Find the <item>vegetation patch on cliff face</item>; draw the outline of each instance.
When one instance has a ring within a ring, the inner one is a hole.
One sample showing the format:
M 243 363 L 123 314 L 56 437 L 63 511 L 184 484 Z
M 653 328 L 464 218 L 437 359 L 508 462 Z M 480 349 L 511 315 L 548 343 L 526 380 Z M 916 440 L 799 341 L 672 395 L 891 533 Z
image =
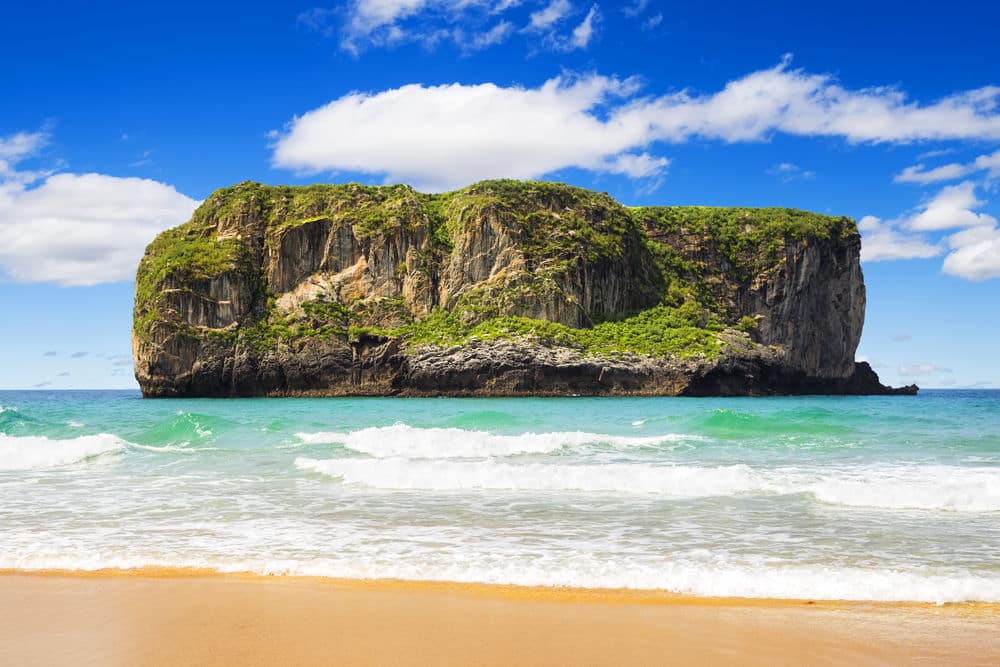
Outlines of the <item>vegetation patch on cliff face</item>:
M 254 286 L 253 305 L 230 330 L 206 331 L 259 352 L 312 337 L 354 339 L 366 332 L 405 339 L 408 345 L 460 345 L 474 339 L 525 338 L 603 355 L 632 354 L 685 357 L 718 355 L 724 345 L 717 334 L 728 326 L 752 333 L 757 321 L 719 303 L 720 280 L 742 284 L 782 263 L 790 243 L 841 238 L 858 233 L 852 220 L 785 208 L 625 207 L 605 194 L 555 183 L 499 180 L 482 182 L 451 193 L 425 195 L 407 186 L 323 185 L 274 187 L 248 182 L 213 192 L 185 225 L 161 234 L 149 247 L 136 275 L 136 334 L 146 336 L 157 321 L 190 331 L 177 314 L 161 311 L 159 291 L 167 284 L 191 284 L 234 272 Z M 256 259 L 289 229 L 322 220 L 350 227 L 359 248 L 407 242 L 390 263 L 397 287 L 341 302 L 325 297 L 299 305 L 291 312 L 278 312 Z M 424 290 L 437 289 L 449 260 L 486 223 L 497 225 L 517 262 L 480 283 L 450 293 L 444 308 L 438 303 L 411 310 L 403 280 L 420 272 Z M 643 270 L 629 276 L 631 283 L 643 282 L 642 304 L 656 304 L 638 312 L 613 312 L 630 306 L 585 314 L 586 328 L 526 316 L 581 308 L 576 292 L 594 288 L 595 277 L 585 287 L 584 269 L 614 267 L 635 267 L 634 257 L 644 258 Z M 723 267 L 706 265 L 705 257 L 724 257 Z
M 220 240 L 196 231 L 193 225 L 189 224 L 163 232 L 148 247 L 137 271 L 135 300 L 137 319 L 134 329 L 140 337 L 147 336 L 152 325 L 158 320 L 166 317 L 159 307 L 162 287 L 167 278 L 181 284 L 214 279 L 229 271 L 235 271 L 247 277 L 253 273 L 252 261 L 245 246 L 239 239 L 231 238 Z
M 363 333 L 404 339 L 411 348 L 426 345 L 445 347 L 465 344 L 473 340 L 484 341 L 499 339 L 528 339 L 550 345 L 574 348 L 586 354 L 614 356 L 626 354 L 686 358 L 695 356 L 716 357 L 723 348 L 717 333 L 725 329 L 715 317 L 690 302 L 679 308 L 658 306 L 618 321 L 606 321 L 589 328 L 572 328 L 557 322 L 516 316 L 493 317 L 472 325 L 464 322 L 458 310 L 438 310 L 414 323 L 394 329 L 356 328 L 351 331 L 352 339 Z
M 789 208 L 767 208 L 679 206 L 633 208 L 633 215 L 653 239 L 671 239 L 675 242 L 666 246 L 676 252 L 678 241 L 687 236 L 696 237 L 707 243 L 715 244 L 736 270 L 745 278 L 776 263 L 784 253 L 786 244 L 806 239 L 819 240 L 838 238 L 857 233 L 855 222 L 848 218 L 831 216 Z

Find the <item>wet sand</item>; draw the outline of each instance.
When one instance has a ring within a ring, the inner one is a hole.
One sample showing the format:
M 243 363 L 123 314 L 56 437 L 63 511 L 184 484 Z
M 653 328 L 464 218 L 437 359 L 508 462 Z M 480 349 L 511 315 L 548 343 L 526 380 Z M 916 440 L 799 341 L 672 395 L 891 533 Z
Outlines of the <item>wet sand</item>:
M 607 591 L 381 581 L 375 582 L 154 571 L 126 573 L 8 573 L 0 575 L 0 665 L 308 665 L 351 664 L 410 665 L 694 664 L 789 665 L 939 664 L 1000 665 L 1000 605 L 957 605 L 887 604 L 687 598 L 653 592 Z

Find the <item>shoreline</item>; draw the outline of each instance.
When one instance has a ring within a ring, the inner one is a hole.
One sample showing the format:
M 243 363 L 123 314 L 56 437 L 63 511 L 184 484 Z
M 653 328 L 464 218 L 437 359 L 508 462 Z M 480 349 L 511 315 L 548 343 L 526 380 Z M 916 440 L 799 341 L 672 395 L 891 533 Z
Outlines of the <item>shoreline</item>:
M 860 608 L 869 609 L 952 609 L 996 614 L 1000 622 L 1000 602 L 970 600 L 939 603 L 915 600 L 876 600 L 718 596 L 703 596 L 673 592 L 663 589 L 617 588 L 533 585 L 422 579 L 379 578 L 363 579 L 317 575 L 267 574 L 251 571 L 226 571 L 209 568 L 162 566 L 151 565 L 131 568 L 68 569 L 56 568 L 22 569 L 0 567 L 0 580 L 11 577 L 83 579 L 138 579 L 161 580 L 213 579 L 249 582 L 269 582 L 347 590 L 422 591 L 440 593 L 460 593 L 502 599 L 632 604 L 749 607 L 795 607 L 805 606 L 842 609 Z
M 0 664 L 144 664 L 148 665 L 299 664 L 679 664 L 697 661 L 719 664 L 995 664 L 1000 658 L 1000 605 L 976 603 L 949 604 L 770 600 L 746 598 L 695 598 L 650 591 L 545 588 L 440 582 L 374 581 L 211 573 L 203 571 L 149 568 L 110 572 L 3 571 L 0 580 Z

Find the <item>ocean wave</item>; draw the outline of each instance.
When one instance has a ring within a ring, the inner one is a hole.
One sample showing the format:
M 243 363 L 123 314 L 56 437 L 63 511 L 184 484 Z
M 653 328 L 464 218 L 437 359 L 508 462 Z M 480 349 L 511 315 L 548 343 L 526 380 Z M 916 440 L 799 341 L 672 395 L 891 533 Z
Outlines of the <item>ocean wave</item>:
M 728 495 L 764 490 L 767 484 L 745 464 L 710 468 L 690 466 L 659 466 L 613 463 L 568 465 L 535 463 L 518 465 L 491 461 L 462 462 L 452 461 L 426 461 L 401 458 L 372 459 L 339 459 L 319 460 L 299 457 L 294 463 L 302 470 L 318 472 L 354 484 L 383 489 L 404 490 L 502 490 L 529 491 L 572 491 L 653 494 L 677 497 L 698 497 Z
M 88 435 L 70 439 L 53 439 L 43 436 L 10 436 L 0 433 L 0 470 L 22 470 L 53 467 L 82 462 L 102 455 L 123 450 L 129 443 L 111 434 Z
M 216 432 L 224 432 L 233 426 L 232 422 L 222 417 L 192 412 L 178 411 L 173 417 L 157 423 L 143 433 L 142 437 L 143 441 L 157 442 L 167 444 L 190 444 L 211 439 Z
M 296 437 L 306 444 L 341 444 L 351 450 L 378 458 L 400 457 L 425 459 L 446 458 L 469 458 L 551 453 L 561 449 L 595 445 L 604 445 L 620 448 L 651 446 L 702 439 L 698 436 L 674 434 L 640 437 L 607 435 L 583 432 L 526 433 L 517 435 L 505 435 L 455 428 L 417 428 L 401 423 L 386 427 L 373 427 L 351 432 L 297 433 Z
M 587 464 L 558 464 L 542 463 L 516 464 L 493 461 L 443 461 L 417 460 L 400 457 L 377 459 L 342 458 L 321 460 L 301 457 L 294 462 L 299 469 L 321 473 L 347 483 L 381 489 L 404 490 L 471 491 L 480 490 L 592 492 L 653 495 L 683 498 L 746 495 L 808 495 L 818 502 L 835 506 L 893 510 L 927 510 L 969 512 L 1000 512 L 1000 469 L 973 469 L 950 466 L 887 466 L 824 470 L 793 468 L 757 470 L 743 464 L 718 466 L 662 465 L 626 463 Z
M 168 445 L 160 446 L 136 444 L 137 443 L 129 443 L 130 447 L 156 453 L 176 453 L 195 454 L 208 451 L 223 451 L 223 449 L 215 447 L 194 447 L 182 445 Z
M 224 573 L 245 572 L 275 576 L 311 576 L 343 579 L 433 581 L 550 587 L 651 590 L 708 598 L 719 597 L 933 603 L 1000 602 L 1000 575 L 938 568 L 851 567 L 842 565 L 760 564 L 735 561 L 723 555 L 707 552 L 652 562 L 622 562 L 584 553 L 532 555 L 457 550 L 449 551 L 408 549 L 405 555 L 374 550 L 362 553 L 279 559 L 249 556 L 236 559 L 219 554 L 194 555 L 123 552 L 9 552 L 0 554 L 0 569 L 93 571 L 107 569 L 129 570 L 150 567 L 205 569 Z
M 921 466 L 907 467 L 868 468 L 859 473 L 838 475 L 812 483 L 808 489 L 818 501 L 835 505 L 906 510 L 931 510 L 977 512 L 989 512 L 1000 511 L 1000 468 L 971 468 L 952 466 Z

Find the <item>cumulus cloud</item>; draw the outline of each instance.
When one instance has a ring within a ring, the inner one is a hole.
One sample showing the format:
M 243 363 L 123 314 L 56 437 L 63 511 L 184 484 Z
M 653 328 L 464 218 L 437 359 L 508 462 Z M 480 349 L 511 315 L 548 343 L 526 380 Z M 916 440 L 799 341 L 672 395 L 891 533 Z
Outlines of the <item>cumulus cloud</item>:
M 996 223 L 996 219 L 988 215 L 976 213 L 973 209 L 981 207 L 984 202 L 977 199 L 974 182 L 965 182 L 957 185 L 945 187 L 927 203 L 923 209 L 907 221 L 908 228 L 918 231 L 944 230 L 948 229 L 981 225 L 991 225 Z
M 939 244 L 928 242 L 926 238 L 900 230 L 898 221 L 884 221 L 874 216 L 866 216 L 858 222 L 863 238 L 861 256 L 862 262 L 873 262 L 937 257 L 946 250 Z
M 98 174 L 56 173 L 20 170 L 17 163 L 30 157 L 45 143 L 45 135 L 26 140 L 23 134 L 0 139 L 0 151 L 8 157 L 0 166 L 0 273 L 7 279 L 22 282 L 54 282 L 61 285 L 86 285 L 131 279 L 144 248 L 158 232 L 186 221 L 198 203 L 168 185 L 147 179 L 116 177 Z
M 493 84 L 432 86 L 410 85 L 376 94 L 352 93 L 295 119 L 274 146 L 273 164 L 304 171 L 353 171 L 384 174 L 388 180 L 411 182 L 427 190 L 447 189 L 490 177 L 530 178 L 568 167 L 628 173 L 647 173 L 667 163 L 661 158 L 635 154 L 634 149 L 645 144 L 645 127 L 599 118 L 598 111 L 606 103 L 632 93 L 635 83 L 597 76 L 574 79 L 554 78 L 538 88 L 500 87 Z
M 764 142 L 777 133 L 804 136 L 839 137 L 851 143 L 908 142 L 929 139 L 1000 139 L 1000 87 L 962 92 L 925 105 L 908 99 L 904 93 L 894 88 L 845 89 L 830 76 L 792 68 L 787 58 L 774 67 L 749 74 L 712 93 L 678 92 L 661 96 L 641 96 L 635 82 L 591 74 L 579 77 L 558 76 L 535 89 L 491 84 L 409 85 L 381 92 L 353 92 L 292 120 L 282 132 L 275 133 L 273 164 L 305 172 L 348 171 L 383 175 L 389 180 L 406 180 L 437 189 L 457 186 L 485 177 L 537 177 L 568 166 L 604 172 L 623 153 L 648 153 L 654 143 L 679 143 L 700 139 L 734 142 Z
M 869 262 L 899 259 L 928 258 L 948 252 L 941 267 L 944 273 L 974 281 L 1000 277 L 1000 225 L 995 217 L 975 211 L 986 203 L 976 198 L 976 185 L 972 182 L 964 182 L 957 185 L 945 187 L 916 211 L 893 220 L 884 221 L 868 215 L 858 223 L 863 235 L 862 259 Z M 927 242 L 927 232 L 949 232 L 934 243 Z
M 904 168 L 902 172 L 893 177 L 896 183 L 909 183 L 926 184 L 963 178 L 977 172 L 986 171 L 988 179 L 1000 178 L 1000 149 L 991 154 L 979 156 L 970 163 L 951 163 L 928 169 L 921 163 Z
M 994 219 L 994 224 L 980 226 L 959 232 L 949 237 L 948 243 L 952 250 L 945 259 L 942 269 L 946 273 L 974 281 L 980 281 L 1000 277 L 1000 232 Z

